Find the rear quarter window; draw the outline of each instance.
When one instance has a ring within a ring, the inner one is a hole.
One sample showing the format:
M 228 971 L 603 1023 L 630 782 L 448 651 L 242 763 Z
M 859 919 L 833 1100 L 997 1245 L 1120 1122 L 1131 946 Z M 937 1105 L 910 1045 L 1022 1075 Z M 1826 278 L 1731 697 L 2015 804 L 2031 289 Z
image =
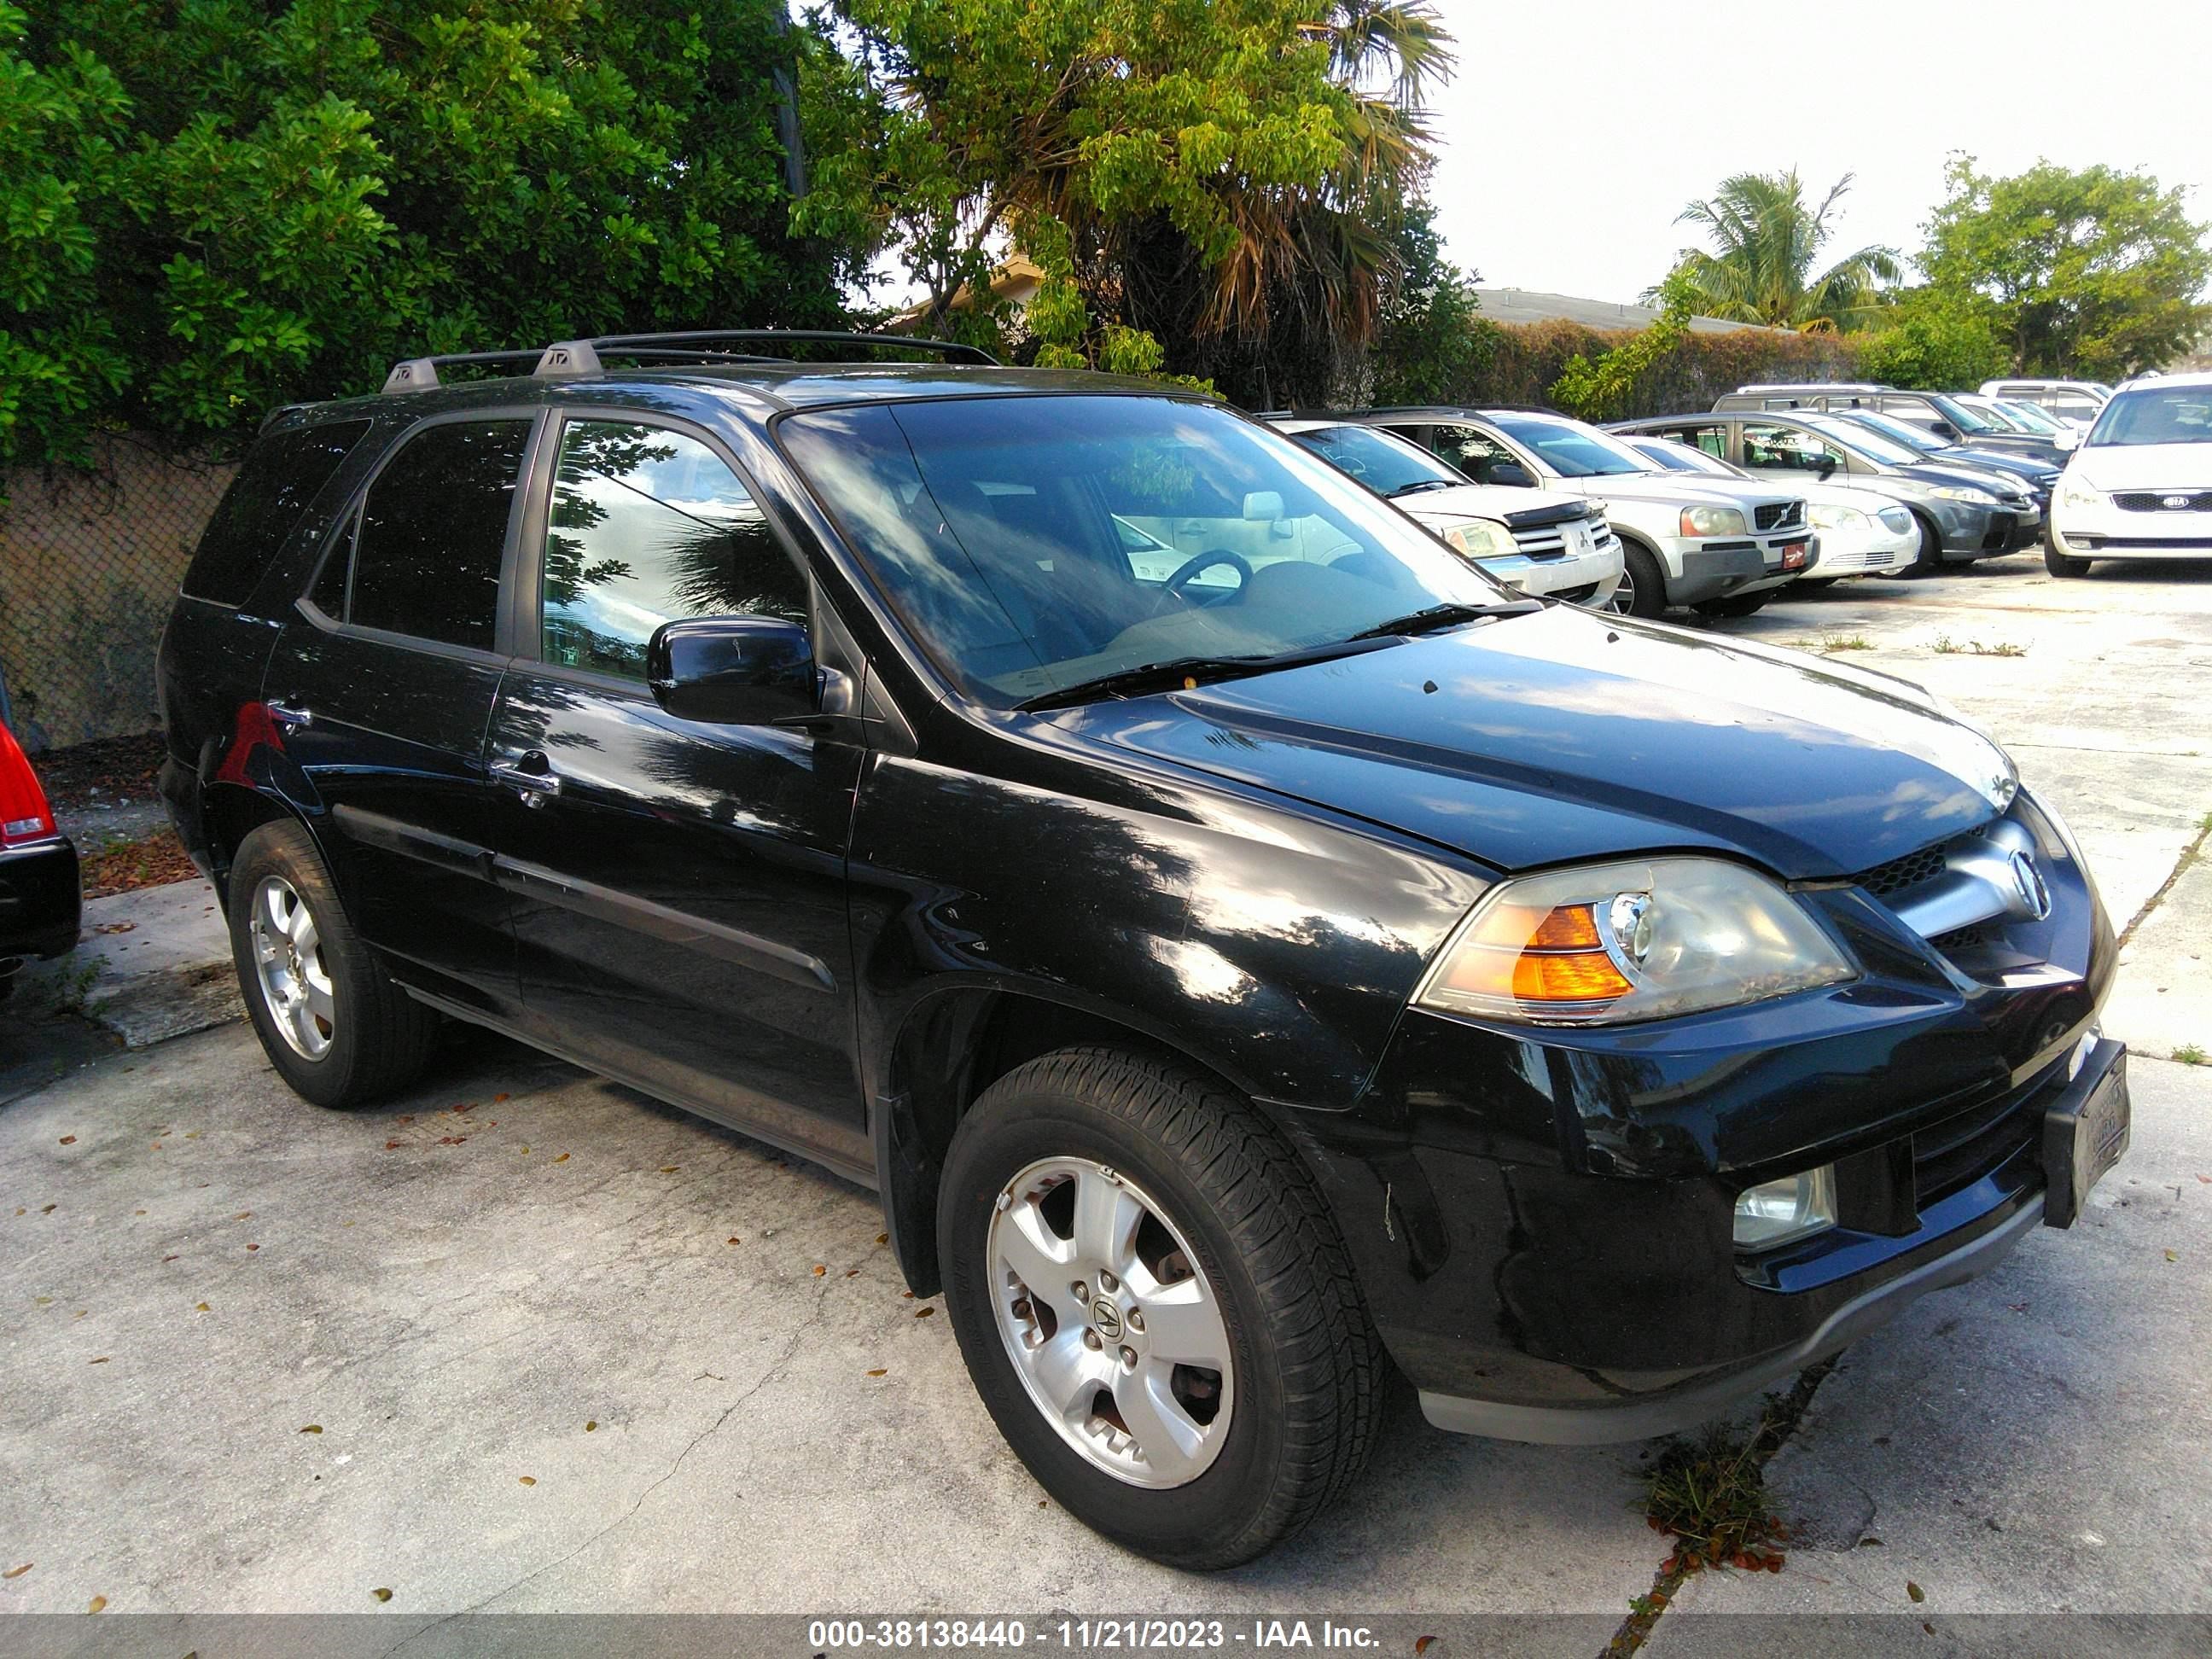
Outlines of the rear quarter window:
M 295 428 L 265 437 L 252 447 L 206 528 L 184 578 L 181 589 L 185 596 L 229 606 L 241 605 L 313 501 L 371 427 L 363 419 Z

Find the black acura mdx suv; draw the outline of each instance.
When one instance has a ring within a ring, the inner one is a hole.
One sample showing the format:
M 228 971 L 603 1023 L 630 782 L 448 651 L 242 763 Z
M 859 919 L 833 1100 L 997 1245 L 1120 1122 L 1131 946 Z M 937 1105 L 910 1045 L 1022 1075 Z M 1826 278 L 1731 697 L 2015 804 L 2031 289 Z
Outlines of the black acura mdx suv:
M 382 395 L 279 411 L 266 424 L 192 563 L 161 651 L 167 800 L 186 843 L 223 890 L 250 1012 L 272 1065 L 310 1102 L 359 1106 L 415 1077 L 443 1018 L 497 1029 L 876 1187 L 914 1291 L 944 1294 L 969 1369 L 1000 1429 L 1054 1497 L 1110 1538 L 1186 1567 L 1244 1561 L 1308 1522 L 1364 1462 L 1394 1367 L 1443 1427 L 1554 1443 L 1640 1437 L 1684 1425 L 1844 1345 L 1920 1293 L 1980 1272 L 2038 1224 L 2067 1225 L 2128 1134 L 2124 1051 L 2097 1031 L 2115 944 L 2075 842 L 1990 738 L 1911 684 L 1781 650 L 1515 596 L 1315 455 L 1220 404 L 1153 382 L 1005 368 L 957 347 L 939 364 L 766 362 L 791 336 L 632 337 L 400 365 Z

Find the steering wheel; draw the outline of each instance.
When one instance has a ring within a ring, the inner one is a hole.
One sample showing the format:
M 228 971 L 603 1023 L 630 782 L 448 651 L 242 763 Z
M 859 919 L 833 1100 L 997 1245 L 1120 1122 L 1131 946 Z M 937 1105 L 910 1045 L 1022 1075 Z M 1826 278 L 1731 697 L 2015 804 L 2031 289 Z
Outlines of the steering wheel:
M 1165 580 L 1163 590 L 1181 599 L 1188 599 L 1183 589 L 1197 574 L 1217 565 L 1232 566 L 1239 574 L 1240 586 L 1251 580 L 1254 572 L 1249 562 L 1235 552 L 1224 549 L 1217 549 L 1194 556 L 1176 568 Z

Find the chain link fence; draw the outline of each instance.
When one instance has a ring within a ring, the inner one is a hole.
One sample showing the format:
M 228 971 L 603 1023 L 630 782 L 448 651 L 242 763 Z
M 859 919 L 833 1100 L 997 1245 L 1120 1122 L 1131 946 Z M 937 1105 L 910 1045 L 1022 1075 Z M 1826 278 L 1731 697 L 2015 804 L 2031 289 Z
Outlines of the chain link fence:
M 147 732 L 158 724 L 154 672 L 159 637 L 191 555 L 231 475 L 233 466 L 172 452 L 152 441 L 118 434 L 100 439 L 92 471 L 18 468 L 0 476 L 0 682 L 9 725 L 28 748 L 60 747 L 94 738 Z

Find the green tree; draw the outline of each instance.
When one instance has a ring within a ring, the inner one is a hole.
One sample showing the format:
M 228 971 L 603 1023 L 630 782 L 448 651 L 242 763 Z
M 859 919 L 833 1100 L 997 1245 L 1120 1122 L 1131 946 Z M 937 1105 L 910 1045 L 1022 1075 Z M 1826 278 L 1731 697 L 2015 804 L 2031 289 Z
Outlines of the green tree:
M 1689 203 L 1677 220 L 1705 228 L 1712 246 L 1681 250 L 1674 270 L 1689 282 L 1695 313 L 1720 319 L 1813 331 L 1831 331 L 1860 325 L 1879 303 L 1881 285 L 1897 281 L 1901 269 L 1894 249 L 1872 244 L 1814 270 L 1833 232 L 1830 218 L 1853 181 L 1846 173 L 1815 206 L 1808 203 L 1796 170 L 1782 174 L 1740 173 L 1723 180 L 1715 198 Z M 1659 288 L 1645 294 L 1646 303 L 1658 303 Z
M 1041 360 L 1128 367 L 1152 362 L 1186 373 L 1245 366 L 1211 348 L 1224 337 L 1252 343 L 1300 324 L 1355 343 L 1370 333 L 1389 250 L 1388 221 L 1414 192 L 1428 155 L 1421 100 L 1449 64 L 1443 32 L 1425 0 L 1334 0 L 1317 8 L 1287 0 L 836 0 L 854 68 L 819 65 L 821 82 L 858 74 L 872 114 L 840 156 L 822 164 L 796 221 L 805 229 L 848 234 L 866 227 L 927 294 L 923 328 L 981 341 L 1029 336 Z M 963 289 L 977 297 L 1008 244 L 1022 246 L 1047 276 L 1020 326 L 982 304 L 952 305 Z
M 1686 337 L 1698 291 L 1686 272 L 1678 270 L 1668 276 L 1656 293 L 1662 313 L 1652 324 L 1592 361 L 1577 353 L 1567 364 L 1549 392 L 1554 404 L 1588 421 L 1601 421 L 1620 416 L 1644 377 L 1677 350 Z
M 1881 324 L 1858 341 L 1856 371 L 1860 377 L 1902 387 L 1945 390 L 1973 386 L 2010 372 L 2011 357 L 1998 331 L 1992 305 L 1978 297 L 1927 287 L 1906 291 L 1881 313 Z
M 1458 402 L 1469 397 L 1496 353 L 1498 328 L 1480 315 L 1474 275 L 1463 273 L 1443 257 L 1431 210 L 1423 205 L 1408 212 L 1399 231 L 1395 254 L 1385 279 L 1369 367 L 1372 400 L 1384 404 Z
M 843 249 L 793 233 L 779 125 L 779 76 L 827 44 L 789 23 L 781 0 L 733 0 L 704 11 L 685 0 L 50 0 L 33 20 L 0 4 L 0 235 L 29 241 L 0 278 L 0 325 L 41 360 L 0 375 L 0 404 L 37 410 L 38 437 L 15 440 L 17 454 L 66 454 L 94 422 L 126 422 L 199 436 L 249 428 L 272 403 L 372 386 L 397 356 L 542 343 L 590 331 L 833 320 Z
M 2076 171 L 2043 161 L 2024 174 L 2001 179 L 1980 173 L 1971 156 L 1957 155 L 1947 169 L 1947 195 L 1927 225 L 1928 245 L 1919 261 L 1932 287 L 1955 295 L 1978 295 L 1994 307 L 1995 324 L 2018 374 L 2112 379 L 2161 364 L 2185 349 L 2212 322 L 2204 295 L 2212 271 L 2204 226 L 2190 220 L 2182 187 L 2163 188 L 2151 174 L 2099 166 Z

